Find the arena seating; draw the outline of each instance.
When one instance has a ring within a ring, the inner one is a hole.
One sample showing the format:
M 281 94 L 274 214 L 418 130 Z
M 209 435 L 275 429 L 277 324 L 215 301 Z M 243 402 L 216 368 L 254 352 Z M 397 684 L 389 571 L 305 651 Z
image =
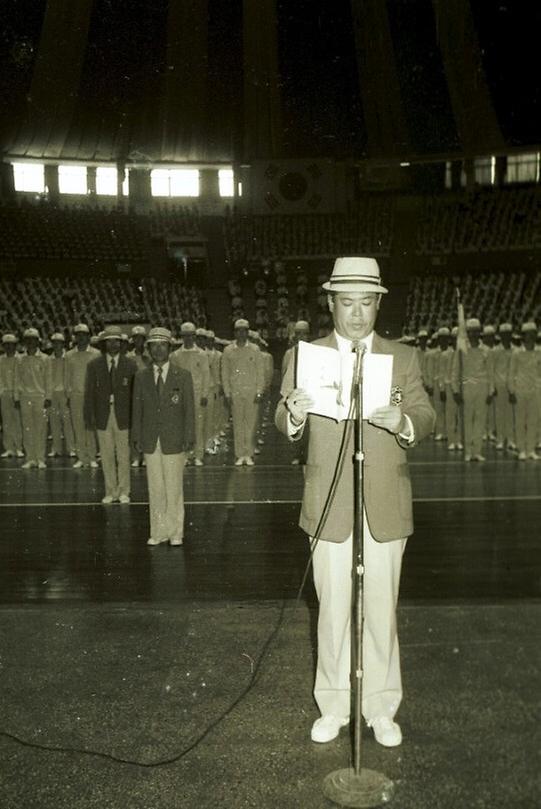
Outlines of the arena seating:
M 508 321 L 518 326 L 526 319 L 532 318 L 538 322 L 541 322 L 541 271 L 528 273 L 522 272 L 490 272 L 468 273 L 460 278 L 460 292 L 464 305 L 466 316 L 476 316 L 485 324 L 491 323 L 496 326 L 501 322 Z M 456 288 L 452 279 L 442 272 L 416 276 L 411 280 L 408 298 L 405 330 L 414 334 L 421 326 L 433 330 L 442 325 L 455 325 L 457 320 L 457 305 Z
M 419 254 L 484 252 L 500 250 L 523 250 L 541 247 L 541 190 L 536 186 L 524 188 L 491 188 L 477 189 L 470 193 L 437 195 L 426 199 L 417 235 L 417 249 Z
M 19 333 L 28 326 L 37 327 L 45 338 L 59 328 L 71 328 L 78 322 L 86 322 L 93 331 L 101 329 L 109 313 L 114 314 L 114 319 L 122 321 L 139 321 L 157 325 L 167 325 L 177 332 L 183 320 L 191 320 L 198 326 L 205 326 L 207 322 L 205 304 L 200 291 L 192 287 L 187 287 L 178 282 L 163 283 L 152 278 L 139 280 L 91 278 L 83 279 L 46 277 L 14 280 L 0 279 L 0 332 L 13 331 Z

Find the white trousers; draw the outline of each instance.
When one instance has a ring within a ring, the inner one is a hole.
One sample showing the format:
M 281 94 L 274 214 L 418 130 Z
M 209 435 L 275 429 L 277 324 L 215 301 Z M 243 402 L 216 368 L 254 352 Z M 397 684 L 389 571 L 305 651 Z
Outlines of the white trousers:
M 184 517 L 185 511 L 184 504 L 183 477 L 186 458 L 186 453 L 163 454 L 159 439 L 155 450 L 152 454 L 145 454 L 146 468 L 149 493 L 150 523 L 150 537 L 160 541 L 167 539 L 179 540 L 184 538 Z
M 402 698 L 402 688 L 396 616 L 402 557 L 407 539 L 379 543 L 372 536 L 364 518 L 364 578 L 363 688 L 362 713 L 368 724 L 379 716 L 395 717 Z M 318 541 L 313 556 L 314 583 L 319 601 L 318 636 L 318 652 L 314 696 L 322 715 L 332 714 L 345 718 L 350 716 L 351 622 L 352 567 L 352 535 L 344 543 Z
M 111 407 L 106 430 L 97 430 L 98 441 L 100 450 L 105 486 L 105 494 L 116 499 L 123 495 L 130 496 L 130 460 L 129 433 L 128 429 L 119 429 L 113 406 Z

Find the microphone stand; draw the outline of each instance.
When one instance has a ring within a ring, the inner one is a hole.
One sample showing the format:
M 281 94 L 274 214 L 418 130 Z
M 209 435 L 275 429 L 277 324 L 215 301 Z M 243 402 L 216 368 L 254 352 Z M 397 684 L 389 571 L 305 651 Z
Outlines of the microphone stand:
M 351 666 L 350 678 L 352 695 L 353 728 L 352 751 L 352 764 L 349 768 L 333 771 L 324 780 L 323 789 L 325 796 L 338 805 L 349 807 L 374 807 L 391 801 L 395 784 L 382 773 L 362 767 L 362 707 L 363 681 L 364 575 L 364 523 L 363 490 L 364 456 L 362 426 L 363 414 L 362 395 L 363 373 L 363 358 L 366 348 L 360 341 L 354 341 L 355 362 L 352 387 L 354 426 L 354 502 L 352 574 Z

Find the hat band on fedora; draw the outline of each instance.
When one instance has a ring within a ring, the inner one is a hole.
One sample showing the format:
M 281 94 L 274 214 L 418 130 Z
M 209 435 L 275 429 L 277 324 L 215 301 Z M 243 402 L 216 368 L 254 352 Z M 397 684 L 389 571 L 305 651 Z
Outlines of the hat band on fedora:
M 328 284 L 332 285 L 337 284 L 349 284 L 357 282 L 365 284 L 371 284 L 375 286 L 380 286 L 382 280 L 376 278 L 364 276 L 355 275 L 353 276 L 330 277 Z

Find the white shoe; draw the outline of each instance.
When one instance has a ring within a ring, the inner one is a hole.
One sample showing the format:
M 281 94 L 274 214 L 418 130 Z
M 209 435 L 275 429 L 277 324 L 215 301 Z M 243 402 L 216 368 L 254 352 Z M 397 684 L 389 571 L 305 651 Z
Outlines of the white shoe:
M 297 458 L 295 458 L 291 461 L 291 465 L 298 465 L 300 464 L 300 460 Z
M 204 464 L 203 460 L 202 460 L 199 458 L 195 458 L 194 463 L 194 465 L 198 467 L 202 467 Z
M 501 441 L 497 443 L 495 448 L 496 448 L 497 451 L 500 451 L 504 449 L 504 445 Z
M 454 451 L 456 449 L 456 445 L 452 443 L 448 445 L 448 451 Z
M 97 469 L 99 468 L 99 465 L 97 461 L 94 460 L 90 462 L 90 468 Z
M 47 457 L 52 458 L 58 457 L 59 455 L 60 454 L 54 451 L 50 451 L 47 456 Z
M 477 454 L 473 456 L 473 460 L 479 462 L 483 462 L 487 459 L 484 456 L 480 454 Z
M 438 434 L 434 436 L 434 440 L 437 441 L 442 441 L 444 437 L 443 436 L 442 434 Z
M 13 457 L 13 455 L 14 453 L 10 451 L 4 451 L 0 456 L 2 458 L 8 458 Z
M 37 465 L 37 468 L 41 470 L 46 469 L 46 463 L 43 461 L 39 461 Z
M 464 457 L 464 461 L 466 462 L 470 462 L 472 460 L 472 456 L 470 454 L 466 454 Z
M 122 504 L 128 504 L 132 501 L 130 501 L 130 497 L 127 495 L 123 494 L 119 496 L 119 502 Z
M 380 744 L 386 747 L 394 747 L 400 745 L 402 741 L 402 735 L 400 726 L 388 717 L 384 716 L 370 721 L 367 724 L 372 727 L 376 741 Z
M 251 457 L 247 456 L 244 460 L 245 465 L 250 466 L 254 466 L 254 461 Z
M 234 465 L 239 467 L 243 465 L 244 459 L 245 458 L 240 457 L 235 460 Z
M 457 450 L 463 450 L 463 444 L 459 442 L 456 445 Z
M 114 502 L 114 498 L 108 494 L 101 499 L 102 504 L 107 505 L 111 504 Z
M 333 715 L 325 715 L 316 720 L 313 725 L 311 731 L 311 738 L 313 742 L 322 743 L 326 743 L 333 740 L 339 735 L 341 728 L 349 724 L 350 719 L 337 717 Z
M 69 453 L 69 457 L 73 458 L 76 457 L 76 452 L 74 451 L 70 451 Z
M 29 469 L 37 466 L 38 465 L 34 462 L 32 461 L 27 461 L 20 467 L 23 469 Z
M 535 461 L 539 460 L 541 458 L 540 454 L 539 456 L 534 450 L 533 452 L 529 453 L 528 458 Z
M 83 468 L 84 465 L 82 461 L 81 460 L 77 460 L 73 465 L 72 468 L 76 469 Z
M 522 451 L 518 453 L 518 460 L 525 460 L 527 459 L 527 455 L 526 452 Z
M 257 455 L 259 455 L 261 452 L 260 448 L 258 447 L 257 446 L 254 450 L 254 454 Z
M 164 542 L 168 542 L 167 538 L 158 539 L 151 537 L 147 540 L 147 545 L 152 546 L 156 546 Z
M 140 466 L 140 462 L 139 460 L 135 460 L 131 463 L 131 467 L 133 468 L 137 468 Z
M 179 546 L 183 544 L 183 539 L 181 538 L 170 539 L 170 545 L 173 546 Z
M 18 450 L 16 454 L 17 458 L 23 458 L 24 456 L 24 452 L 22 450 Z
M 264 439 L 260 438 L 259 438 L 257 442 L 260 445 L 264 445 L 265 443 Z
M 146 467 L 146 461 L 143 459 L 141 462 L 141 466 L 144 467 Z

